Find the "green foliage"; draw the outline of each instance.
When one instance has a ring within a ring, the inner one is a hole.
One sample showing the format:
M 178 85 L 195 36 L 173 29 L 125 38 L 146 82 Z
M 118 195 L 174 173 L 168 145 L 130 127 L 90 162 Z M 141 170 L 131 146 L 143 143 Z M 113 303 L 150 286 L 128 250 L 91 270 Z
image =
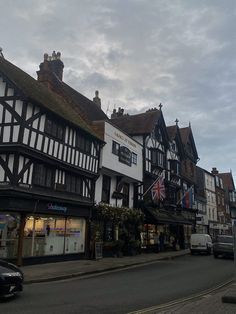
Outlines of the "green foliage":
M 134 224 L 139 224 L 143 222 L 144 216 L 141 210 L 141 209 L 132 208 L 124 207 L 115 207 L 108 204 L 103 203 L 99 203 L 99 204 L 94 206 L 94 213 L 93 217 L 98 220 L 103 220 L 110 221 L 117 224 L 121 223 L 125 223 L 128 222 Z

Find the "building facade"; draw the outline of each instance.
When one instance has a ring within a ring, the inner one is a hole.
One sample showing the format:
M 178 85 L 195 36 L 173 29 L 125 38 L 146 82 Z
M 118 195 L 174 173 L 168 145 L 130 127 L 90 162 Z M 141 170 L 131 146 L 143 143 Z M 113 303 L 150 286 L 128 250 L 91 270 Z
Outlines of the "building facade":
M 2 57 L 0 57 L 0 179 L 0 197 L 1 201 L 0 218 L 0 258 L 15 259 L 20 265 L 24 259 L 30 261 L 44 258 L 55 259 L 60 257 L 67 258 L 68 256 L 77 258 L 86 256 L 86 252 L 88 248 L 87 226 L 94 200 L 95 182 L 98 176 L 100 151 L 103 142 L 85 120 L 81 118 L 71 103 L 60 97 L 43 83 L 37 81 Z M 59 56 L 43 61 L 49 65 L 51 61 L 60 62 Z

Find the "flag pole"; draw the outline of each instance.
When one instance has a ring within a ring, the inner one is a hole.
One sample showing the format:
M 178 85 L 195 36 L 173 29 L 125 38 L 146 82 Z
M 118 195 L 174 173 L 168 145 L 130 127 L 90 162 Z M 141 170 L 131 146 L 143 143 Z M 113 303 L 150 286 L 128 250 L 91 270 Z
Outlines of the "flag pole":
M 159 176 L 157 178 L 149 187 L 143 194 L 142 197 L 143 197 L 147 194 L 148 190 L 149 192 L 150 190 L 159 179 L 162 175 L 164 171 L 164 169 Z

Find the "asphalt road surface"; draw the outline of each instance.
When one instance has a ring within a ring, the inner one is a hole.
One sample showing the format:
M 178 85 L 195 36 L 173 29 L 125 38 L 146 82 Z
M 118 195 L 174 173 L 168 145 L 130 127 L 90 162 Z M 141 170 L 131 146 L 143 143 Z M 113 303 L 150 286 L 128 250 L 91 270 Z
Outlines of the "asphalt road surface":
M 25 285 L 24 291 L 19 297 L 6 301 L 0 303 L 0 313 L 29 314 L 65 314 L 78 313 L 82 314 L 93 313 L 99 314 L 126 313 L 161 304 L 194 294 L 215 286 L 232 278 L 234 269 L 234 264 L 232 259 L 214 259 L 213 256 L 201 256 L 189 256 L 181 257 L 168 261 L 159 261 L 149 265 L 139 267 L 135 267 L 117 272 L 113 272 L 87 278 L 79 278 L 55 282 Z

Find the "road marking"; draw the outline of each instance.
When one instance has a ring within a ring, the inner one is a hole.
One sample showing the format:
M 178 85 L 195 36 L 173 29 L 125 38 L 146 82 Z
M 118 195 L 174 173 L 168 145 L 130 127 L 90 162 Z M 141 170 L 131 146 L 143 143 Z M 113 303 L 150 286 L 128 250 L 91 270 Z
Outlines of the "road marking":
M 193 295 L 188 297 L 183 298 L 173 301 L 163 304 L 154 306 L 140 310 L 134 311 L 127 313 L 128 314 L 144 314 L 153 313 L 153 311 L 165 309 L 173 306 L 176 305 L 189 301 L 203 297 L 205 297 L 211 293 L 220 289 L 230 284 L 232 284 L 233 280 L 229 280 L 229 281 L 223 283 L 213 288 L 208 289 L 198 294 Z

